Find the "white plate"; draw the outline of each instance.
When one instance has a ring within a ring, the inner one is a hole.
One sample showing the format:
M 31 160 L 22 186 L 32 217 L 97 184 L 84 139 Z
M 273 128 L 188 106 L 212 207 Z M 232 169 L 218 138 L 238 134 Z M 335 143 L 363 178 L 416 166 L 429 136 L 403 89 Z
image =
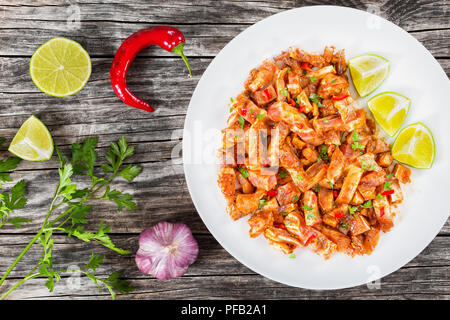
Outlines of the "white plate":
M 332 6 L 315 6 L 295 9 L 276 14 L 259 22 L 245 30 L 224 47 L 211 63 L 200 80 L 191 99 L 185 123 L 183 142 L 183 160 L 187 184 L 195 206 L 208 229 L 222 246 L 239 261 L 263 276 L 288 285 L 312 289 L 335 289 L 355 286 L 371 282 L 389 274 L 400 268 L 420 253 L 434 238 L 449 217 L 448 194 L 448 180 L 450 176 L 449 147 L 450 109 L 449 102 L 450 82 L 440 65 L 418 41 L 402 29 L 388 21 L 366 12 L 348 8 Z M 225 202 L 216 182 L 218 166 L 215 156 L 220 143 L 220 130 L 226 126 L 230 98 L 235 96 L 243 90 L 243 84 L 251 69 L 257 66 L 266 58 L 270 58 L 293 45 L 307 50 L 322 52 L 325 45 L 334 45 L 337 49 L 345 48 L 347 58 L 366 53 L 376 53 L 391 61 L 390 73 L 382 85 L 364 101 L 376 94 L 385 91 L 396 91 L 412 99 L 411 109 L 403 126 L 420 120 L 430 128 L 436 141 L 436 157 L 432 170 L 413 170 L 411 184 L 404 188 L 406 199 L 397 212 L 394 228 L 388 233 L 381 235 L 377 248 L 370 256 L 358 256 L 354 258 L 338 253 L 326 262 L 307 248 L 300 248 L 295 251 L 297 257 L 293 260 L 271 248 L 263 236 L 253 239 L 249 238 L 246 217 L 234 223 L 225 211 Z

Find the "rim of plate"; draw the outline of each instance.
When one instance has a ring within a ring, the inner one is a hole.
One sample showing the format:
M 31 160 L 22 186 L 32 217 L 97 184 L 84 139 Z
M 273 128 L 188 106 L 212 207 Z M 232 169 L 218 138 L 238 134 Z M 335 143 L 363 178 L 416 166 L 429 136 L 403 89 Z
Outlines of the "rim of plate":
M 184 124 L 182 145 L 183 155 L 183 167 L 188 188 L 189 193 L 198 213 L 206 227 L 220 245 L 231 255 L 237 260 L 248 268 L 265 277 L 280 283 L 299 288 L 318 290 L 331 290 L 349 288 L 365 284 L 382 278 L 396 271 L 408 263 L 423 251 L 437 235 L 449 217 L 450 213 L 446 215 L 445 219 L 441 218 L 439 223 L 434 223 L 432 232 L 428 233 L 427 240 L 422 242 L 421 246 L 403 256 L 394 263 L 391 262 L 388 268 L 376 275 L 365 281 L 357 281 L 350 283 L 335 285 L 299 285 L 287 280 L 268 274 L 257 265 L 249 265 L 244 256 L 234 251 L 227 243 L 226 239 L 221 238 L 210 223 L 205 213 L 199 210 L 199 200 L 196 193 L 194 193 L 193 180 L 186 162 L 186 156 L 191 145 L 186 138 L 187 129 L 192 120 L 193 100 L 203 83 L 205 77 L 216 64 L 219 57 L 231 46 L 248 32 L 255 29 L 271 20 L 284 16 L 289 18 L 305 11 L 315 11 L 314 14 L 324 10 L 346 11 L 358 15 L 363 14 L 369 16 L 373 15 L 368 12 L 361 10 L 347 7 L 326 5 L 318 5 L 316 6 L 308 6 L 290 9 L 274 14 L 259 21 L 245 29 L 224 46 L 210 63 L 201 77 L 194 91 L 189 104 Z M 426 48 L 416 39 L 403 29 L 390 21 L 378 16 L 375 16 L 404 36 L 415 41 L 434 62 L 440 68 L 441 77 L 447 80 L 450 89 L 450 81 L 441 66 Z M 395 232 L 395 228 L 389 232 Z

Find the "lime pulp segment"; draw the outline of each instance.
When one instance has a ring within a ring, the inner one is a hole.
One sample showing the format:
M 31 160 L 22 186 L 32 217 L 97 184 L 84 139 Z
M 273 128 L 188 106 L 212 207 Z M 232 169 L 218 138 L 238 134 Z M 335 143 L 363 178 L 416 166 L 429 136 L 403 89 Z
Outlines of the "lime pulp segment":
M 355 87 L 358 93 L 361 97 L 365 97 L 377 89 L 386 78 L 389 72 L 390 64 L 388 60 L 380 56 L 372 54 L 368 54 L 359 56 L 349 59 L 349 67 L 351 76 Z

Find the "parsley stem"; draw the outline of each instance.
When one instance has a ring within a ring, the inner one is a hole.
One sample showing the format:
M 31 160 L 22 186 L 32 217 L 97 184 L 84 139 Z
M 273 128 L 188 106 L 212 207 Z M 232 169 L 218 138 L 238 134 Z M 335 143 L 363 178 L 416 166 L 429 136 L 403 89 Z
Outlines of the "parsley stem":
M 57 198 L 59 189 L 60 189 L 60 184 L 58 184 L 57 190 L 56 188 L 50 207 L 50 208 L 40 229 L 38 232 L 28 244 L 17 257 L 7 270 L 3 276 L 0 280 L 0 286 L 2 285 L 11 272 L 15 267 L 17 264 L 28 251 L 31 247 L 39 238 L 43 233 L 48 220 L 50 216 L 54 209 L 54 204 Z
M 9 294 L 22 284 L 27 281 L 38 277 L 42 275 L 39 273 L 36 274 L 27 276 L 22 279 L 13 286 L 0 297 L 0 300 L 4 300 Z

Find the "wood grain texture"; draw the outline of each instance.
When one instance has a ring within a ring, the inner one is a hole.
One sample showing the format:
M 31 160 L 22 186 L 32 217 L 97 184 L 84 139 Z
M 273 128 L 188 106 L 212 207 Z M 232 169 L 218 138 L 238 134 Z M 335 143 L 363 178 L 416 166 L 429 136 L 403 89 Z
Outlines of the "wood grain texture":
M 396 272 L 382 279 L 380 288 L 374 290 L 365 286 L 333 291 L 312 291 L 285 286 L 256 274 L 231 257 L 210 234 L 199 217 L 190 198 L 178 152 L 173 153 L 174 147 L 180 147 L 180 139 L 189 100 L 202 74 L 217 53 L 235 36 L 257 21 L 284 10 L 307 5 L 328 4 L 348 6 L 377 13 L 407 30 L 433 54 L 446 72 L 450 76 L 450 5 L 448 0 L 369 1 L 365 0 L 307 1 L 282 0 L 240 1 L 197 0 L 193 1 L 149 1 L 123 0 L 119 1 L 1 0 L 0 7 L 0 136 L 7 138 L 7 143 L 0 147 L 0 159 L 7 156 L 6 147 L 24 120 L 34 113 L 50 128 L 56 144 L 68 155 L 71 144 L 93 135 L 99 136 L 99 153 L 103 155 L 110 143 L 124 134 L 137 151 L 130 161 L 144 167 L 143 173 L 130 185 L 119 179 L 113 186 L 135 195 L 139 210 L 119 212 L 115 206 L 103 203 L 96 206 L 88 221 L 93 230 L 103 219 L 111 226 L 113 239 L 119 246 L 134 252 L 137 248 L 137 236 L 144 226 L 149 226 L 161 221 L 184 222 L 192 229 L 200 245 L 199 258 L 183 278 L 163 282 L 144 275 L 136 269 L 133 254 L 120 256 L 98 245 L 81 242 L 58 234 L 55 239 L 55 266 L 62 268 L 87 261 L 92 250 L 106 256 L 100 275 L 119 269 L 136 289 L 134 293 L 120 298 L 127 299 L 227 299 L 307 299 L 314 298 L 337 299 L 450 299 L 450 220 L 446 223 L 436 238 L 420 255 Z M 62 99 L 44 95 L 31 82 L 28 71 L 29 58 L 39 45 L 54 36 L 66 36 L 80 42 L 92 56 L 93 73 L 86 87 L 76 95 Z M 129 86 L 137 95 L 151 102 L 157 108 L 154 114 L 125 107 L 110 88 L 109 69 L 115 51 L 128 35 L 141 28 L 159 24 L 171 24 L 181 29 L 188 40 L 185 51 L 191 61 L 194 77 L 189 79 L 182 61 L 160 49 L 150 48 L 142 52 L 133 64 L 129 74 Z M 22 162 L 12 175 L 14 180 L 26 179 L 29 204 L 19 214 L 34 221 L 21 229 L 6 227 L 0 231 L 0 271 L 5 270 L 38 228 L 58 180 L 56 160 L 37 163 Z M 66 274 L 51 295 L 45 287 L 43 278 L 31 281 L 13 293 L 12 299 L 110 299 L 106 292 L 101 293 L 85 278 L 81 279 L 82 288 L 76 289 L 67 285 L 71 278 Z M 11 274 L 11 281 L 25 275 L 37 258 L 38 250 L 36 245 Z M 79 11 L 79 24 L 76 20 Z

